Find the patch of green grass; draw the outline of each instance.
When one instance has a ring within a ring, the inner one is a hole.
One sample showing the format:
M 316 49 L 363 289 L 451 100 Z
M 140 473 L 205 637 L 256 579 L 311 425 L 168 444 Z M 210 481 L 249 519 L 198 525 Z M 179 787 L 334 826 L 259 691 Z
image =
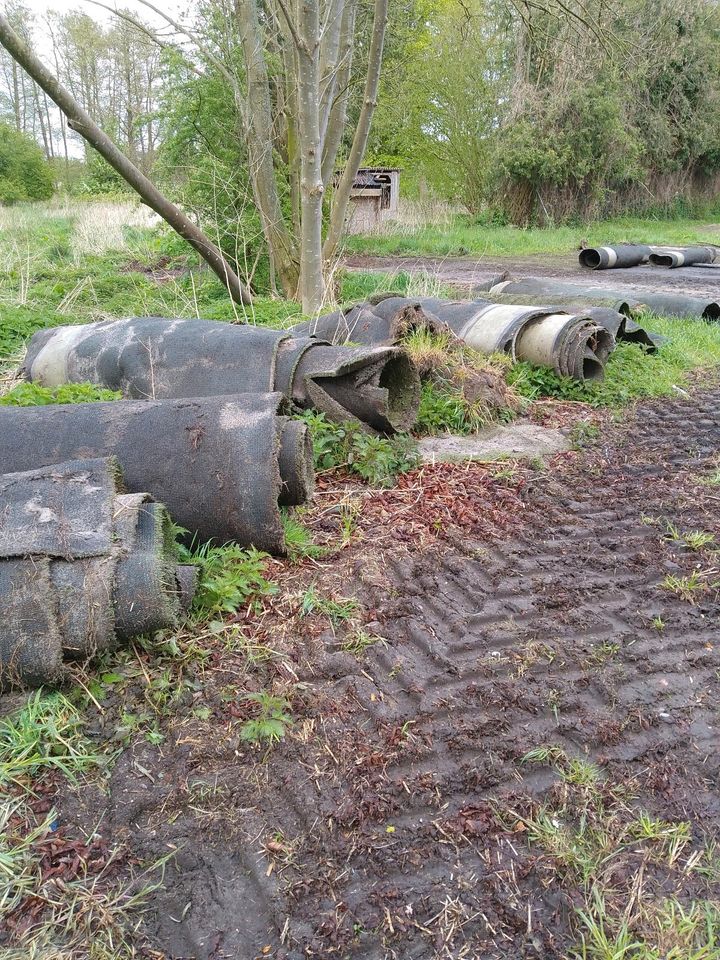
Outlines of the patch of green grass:
M 404 271 L 373 272 L 347 270 L 340 273 L 340 298 L 343 303 L 353 303 L 366 300 L 375 294 L 392 292 L 398 295 L 410 297 L 452 297 L 452 290 L 448 285 L 438 282 L 436 278 L 421 271 L 408 272 Z
M 705 484 L 712 486 L 720 486 L 720 466 L 713 469 L 709 474 L 700 478 L 700 481 Z
M 674 523 L 667 521 L 665 540 L 684 546 L 693 551 L 697 552 L 715 544 L 715 536 L 707 531 L 695 530 L 682 532 Z
M 619 218 L 591 223 L 544 228 L 523 228 L 479 223 L 469 216 L 458 215 L 449 226 L 424 225 L 414 229 L 400 227 L 395 232 L 390 224 L 387 232 L 350 236 L 345 240 L 348 251 L 379 256 L 402 254 L 422 256 L 520 256 L 567 253 L 579 250 L 582 241 L 591 246 L 621 239 L 639 243 L 678 245 L 699 242 L 716 242 L 702 221 L 643 218 Z
M 469 403 L 457 387 L 445 386 L 429 380 L 422 383 L 421 399 L 415 429 L 418 434 L 434 434 L 446 432 L 465 435 L 474 433 L 493 421 L 486 406 L 481 403 Z
M 665 539 L 684 546 L 693 551 L 698 552 L 715 544 L 715 536 L 709 532 L 697 530 L 682 532 L 673 524 L 669 522 L 666 524 L 667 532 Z
M 99 871 L 91 865 L 80 861 L 76 875 L 69 879 L 52 878 L 42 880 L 41 858 L 42 850 L 28 844 L 26 838 L 16 838 L 18 843 L 13 852 L 14 881 L 25 895 L 35 898 L 35 906 L 42 906 L 26 927 L 22 925 L 11 941 L 18 944 L 17 948 L 5 946 L 0 953 L 7 960 L 37 960 L 86 958 L 94 960 L 136 960 L 143 952 L 143 937 L 139 930 L 139 922 L 152 894 L 162 887 L 162 871 L 171 854 L 137 872 L 132 867 L 129 879 L 115 880 L 112 875 L 117 854 L 112 852 L 106 866 Z M 36 829 L 38 834 L 47 821 Z
M 649 316 L 642 321 L 648 329 L 669 337 L 671 342 L 664 344 L 654 353 L 648 353 L 642 345 L 620 342 L 610 357 L 606 367 L 606 375 L 604 381 L 585 383 L 557 376 L 553 371 L 523 363 L 515 364 L 508 372 L 508 381 L 523 396 L 531 400 L 543 397 L 585 402 L 594 406 L 621 407 L 636 399 L 677 395 L 678 389 L 688 384 L 688 375 L 694 370 L 711 368 L 720 364 L 720 326 L 699 320 L 661 318 Z
M 312 614 L 321 614 L 327 616 L 333 624 L 351 619 L 357 612 L 360 606 L 357 600 L 353 598 L 341 598 L 335 599 L 323 597 L 312 584 L 303 594 L 301 606 L 301 616 L 305 617 Z
M 47 693 L 41 689 L 31 694 L 25 706 L 17 713 L 0 720 L 0 784 L 19 783 L 48 769 L 58 770 L 72 781 L 80 774 L 102 765 L 106 759 L 96 751 L 91 743 L 82 733 L 82 717 L 70 700 L 59 692 Z
M 300 417 L 309 427 L 313 444 L 315 467 L 320 471 L 341 467 L 359 475 L 373 486 L 391 486 L 399 473 L 407 472 L 417 466 L 419 461 L 416 444 L 411 437 L 401 434 L 389 438 L 366 434 L 359 427 L 351 423 L 337 424 L 328 420 L 324 414 L 306 410 Z
M 703 898 L 698 882 L 706 881 L 708 892 L 716 878 L 714 847 L 702 844 L 693 849 L 693 827 L 688 821 L 667 822 L 635 808 L 630 784 L 613 783 L 588 761 L 569 757 L 561 747 L 551 744 L 534 748 L 522 761 L 548 764 L 560 775 L 563 783 L 552 786 L 544 803 L 529 802 L 529 812 L 509 811 L 534 851 L 534 867 L 542 883 L 552 883 L 576 910 L 575 943 L 567 955 L 575 960 L 716 960 L 720 955 L 720 914 L 717 903 Z M 695 875 L 690 889 L 697 900 L 689 899 L 687 885 L 690 874 Z M 503 823 L 508 823 L 508 811 L 497 808 Z
M 633 930 L 627 917 L 611 913 L 605 897 L 596 889 L 591 903 L 577 914 L 581 922 L 580 944 L 572 953 L 573 960 L 716 960 L 720 955 L 720 912 L 716 903 L 704 900 L 683 905 L 676 897 L 662 898 L 642 907 Z
M 698 570 L 694 570 L 689 576 L 678 576 L 671 574 L 667 575 L 660 584 L 661 588 L 670 592 L 675 593 L 678 597 L 691 603 L 695 603 L 698 594 L 707 591 L 708 585 L 706 579 Z
M 590 445 L 600 437 L 600 427 L 596 424 L 584 420 L 575 423 L 571 431 L 571 439 L 575 449 L 581 449 Z
M 167 227 L 125 226 L 113 221 L 110 240 L 102 231 L 102 216 L 117 220 L 126 214 L 131 220 L 138 205 L 125 201 L 114 205 L 78 201 L 64 208 L 51 204 L 33 204 L 2 211 L 0 226 L 13 241 L 4 243 L 0 256 L 0 304 L 3 319 L 0 328 L 0 357 L 13 355 L 36 330 L 46 327 L 116 316 L 147 315 L 248 321 L 282 329 L 303 319 L 298 303 L 258 296 L 247 309 L 233 304 L 220 280 Z M 76 242 L 92 219 L 98 219 L 95 237 Z M 161 272 L 157 278 L 153 272 L 156 266 Z
M 37 886 L 37 879 L 39 855 L 35 846 L 37 842 L 45 838 L 51 830 L 56 814 L 53 809 L 33 826 L 24 825 L 24 821 L 27 811 L 22 800 L 12 800 L 8 799 L 0 804 L 0 915 L 6 916 L 28 896 L 33 894 Z M 17 822 L 23 823 L 22 828 Z
M 207 543 L 196 549 L 180 548 L 180 557 L 183 562 L 197 565 L 199 569 L 198 583 L 193 602 L 193 613 L 202 620 L 221 612 L 232 613 L 245 604 L 257 601 L 276 592 L 277 588 L 265 577 L 268 555 L 252 548 L 244 549 L 234 544 L 217 546 Z
M 432 434 L 446 432 L 461 434 L 473 433 L 491 423 L 501 421 L 506 422 L 514 417 L 512 406 L 516 399 L 505 384 L 504 375 L 511 362 L 504 355 L 484 356 L 461 342 L 450 333 L 434 333 L 426 329 L 413 330 L 403 337 L 402 344 L 415 363 L 423 379 L 419 411 L 414 430 L 420 434 Z M 506 395 L 508 406 L 495 406 L 497 398 Z
M 326 547 L 314 543 L 310 531 L 285 509 L 282 509 L 281 516 L 285 538 L 288 559 L 293 563 L 298 563 L 305 559 L 318 559 L 326 555 L 328 551 Z
M 562 748 L 555 745 L 543 745 L 528 752 L 522 758 L 522 763 L 546 764 L 554 768 L 561 778 L 568 783 L 580 787 L 594 788 L 602 780 L 600 771 L 595 764 L 583 758 L 569 756 Z
M 244 699 L 256 705 L 258 715 L 242 724 L 240 736 L 243 740 L 253 743 L 258 743 L 266 741 L 272 744 L 284 738 L 286 731 L 293 721 L 289 711 L 291 703 L 284 697 L 271 694 L 266 691 L 261 692 L 246 695 Z
M 98 387 L 92 384 L 67 384 L 52 388 L 46 388 L 34 383 L 21 383 L 0 398 L 0 405 L 13 406 L 34 406 L 58 404 L 72 404 L 99 401 L 109 401 L 121 399 L 122 393 Z
M 602 665 L 613 659 L 618 653 L 620 649 L 620 644 L 613 641 L 605 641 L 593 647 L 588 657 L 589 662 L 596 665 Z
M 383 638 L 359 628 L 348 634 L 344 639 L 341 646 L 343 650 L 359 658 L 372 646 L 379 642 L 383 642 Z

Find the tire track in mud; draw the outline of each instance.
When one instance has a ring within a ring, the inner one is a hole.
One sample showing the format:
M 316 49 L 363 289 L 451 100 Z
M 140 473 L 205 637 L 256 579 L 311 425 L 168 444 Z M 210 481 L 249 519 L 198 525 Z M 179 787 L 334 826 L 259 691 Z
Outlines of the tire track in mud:
M 716 596 L 699 597 L 694 607 L 658 587 L 669 571 L 691 571 L 695 558 L 680 555 L 662 540 L 666 519 L 682 529 L 717 529 L 716 511 L 693 502 L 682 481 L 703 470 L 720 450 L 719 393 L 692 401 L 650 408 L 648 430 L 610 451 L 600 472 L 542 477 L 529 497 L 527 525 L 512 541 L 479 550 L 477 560 L 458 552 L 388 558 L 386 571 L 391 599 L 368 594 L 388 646 L 374 648 L 364 663 L 363 678 L 349 683 L 358 705 L 373 721 L 375 737 L 365 728 L 367 754 L 385 744 L 381 774 L 367 776 L 340 810 L 340 825 L 361 840 L 337 868 L 353 878 L 340 895 L 344 912 L 353 918 L 354 938 L 335 907 L 335 928 L 315 926 L 315 936 L 303 941 L 312 956 L 346 955 L 371 958 L 457 956 L 473 957 L 561 956 L 567 917 L 557 944 L 551 930 L 559 923 L 552 896 L 534 895 L 550 923 L 543 932 L 529 935 L 520 900 L 501 888 L 499 840 L 489 830 L 482 844 L 459 840 L 453 829 L 465 813 L 485 823 L 488 800 L 546 791 L 553 778 L 545 771 L 527 771 L 518 764 L 525 752 L 544 744 L 560 745 L 571 755 L 587 756 L 609 769 L 648 768 L 671 757 L 680 781 L 664 812 L 678 816 L 699 815 L 717 826 L 720 806 L 706 786 L 717 777 L 718 672 Z M 457 940 L 447 940 L 452 920 L 438 921 L 443 906 L 464 912 Z

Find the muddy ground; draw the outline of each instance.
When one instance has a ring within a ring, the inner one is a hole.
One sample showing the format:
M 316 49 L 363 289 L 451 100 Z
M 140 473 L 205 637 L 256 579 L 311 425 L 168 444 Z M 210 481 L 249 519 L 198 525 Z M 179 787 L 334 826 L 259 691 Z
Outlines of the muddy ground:
M 156 747 L 136 736 L 119 756 L 106 793 L 100 784 L 75 791 L 63 787 L 56 801 L 64 837 L 87 837 L 94 829 L 104 846 L 124 848 L 120 876 L 169 854 L 163 890 L 152 896 L 141 935 L 144 956 L 204 960 L 227 958 L 470 958 L 565 958 L 576 939 L 581 887 L 557 860 L 529 841 L 523 816 L 558 797 L 559 777 L 548 765 L 522 762 L 529 751 L 547 744 L 596 763 L 609 792 L 624 787 L 624 809 L 693 825 L 689 852 L 720 836 L 717 724 L 720 719 L 717 558 L 668 537 L 668 531 L 702 530 L 720 538 L 720 487 L 699 482 L 715 469 L 720 443 L 720 389 L 642 406 L 622 424 L 605 423 L 591 446 L 558 455 L 544 466 L 429 466 L 403 477 L 398 489 L 372 492 L 327 476 L 307 521 L 318 539 L 336 543 L 341 519 L 351 513 L 356 524 L 350 542 L 331 559 L 273 566 L 281 593 L 235 618 L 235 642 L 208 632 L 199 643 L 207 654 L 159 661 L 161 652 L 137 650 L 120 683 L 113 681 L 90 728 L 99 743 L 111 744 L 127 714 L 147 711 L 151 678 L 166 668 L 176 700 L 157 713 L 165 741 Z M 242 742 L 239 725 L 252 713 L 243 693 L 264 688 L 290 699 L 294 722 L 284 741 L 269 749 Z M 302 592 L 312 581 L 323 596 L 359 599 L 358 624 L 331 624 L 326 615 L 301 615 Z M 679 868 L 653 876 L 648 897 L 673 889 L 682 900 L 719 895 Z M 609 884 L 623 905 L 636 875 L 623 860 Z M 700 586 L 683 597 L 660 586 L 664 578 L 689 576 L 695 569 Z M 355 654 L 344 648 L 358 626 L 376 641 Z M 547 403 L 540 419 L 560 423 L 569 407 Z
M 711 265 L 670 269 L 643 265 L 635 267 L 605 270 L 590 270 L 579 265 L 575 253 L 566 255 L 539 255 L 520 257 L 447 257 L 443 258 L 399 256 L 380 257 L 359 255 L 347 257 L 344 262 L 349 269 L 395 274 L 399 272 L 423 273 L 471 294 L 474 287 L 506 273 L 516 279 L 532 277 L 548 277 L 591 286 L 605 286 L 609 289 L 623 289 L 629 292 L 633 289 L 658 290 L 711 298 L 720 297 L 720 263 Z

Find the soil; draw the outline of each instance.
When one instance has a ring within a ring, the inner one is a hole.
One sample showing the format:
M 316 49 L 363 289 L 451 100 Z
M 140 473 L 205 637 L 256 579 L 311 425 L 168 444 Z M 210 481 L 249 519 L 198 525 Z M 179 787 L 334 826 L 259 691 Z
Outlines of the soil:
M 712 265 L 670 269 L 644 265 L 634 267 L 604 270 L 590 270 L 579 265 L 576 255 L 549 255 L 544 254 L 522 257 L 441 258 L 398 256 L 381 257 L 360 255 L 347 257 L 344 262 L 348 268 L 366 271 L 397 273 L 423 273 L 458 288 L 461 293 L 472 294 L 474 287 L 507 273 L 509 278 L 546 277 L 594 286 L 605 286 L 609 289 L 620 288 L 629 292 L 634 289 L 659 290 L 670 292 L 683 292 L 693 296 L 713 298 L 720 297 L 720 262 Z
M 168 255 L 162 255 L 154 263 L 148 264 L 137 260 L 133 260 L 127 263 L 121 268 L 121 272 L 126 273 L 141 273 L 150 279 L 159 283 L 163 283 L 180 278 L 189 272 L 189 268 L 185 266 L 172 267 L 173 258 Z
M 720 834 L 717 731 L 720 709 L 717 561 L 666 539 L 667 525 L 719 534 L 720 488 L 703 483 L 720 450 L 720 390 L 714 388 L 682 400 L 643 404 L 621 424 L 607 424 L 593 446 L 558 454 L 545 466 L 463 464 L 427 466 L 403 477 L 397 489 L 371 492 L 330 475 L 321 479 L 313 513 L 307 518 L 317 537 L 333 537 L 350 509 L 358 523 L 351 544 L 329 560 L 274 565 L 281 592 L 260 610 L 236 617 L 238 636 L 258 650 L 270 645 L 276 654 L 247 662 L 247 647 L 208 643 L 208 658 L 181 663 L 173 678 L 184 690 L 173 716 L 160 721 L 167 740 L 158 747 L 138 739 L 117 759 L 107 792 L 92 786 L 58 796 L 62 828 L 85 838 L 94 827 L 107 845 L 126 848 L 126 864 L 146 864 L 170 853 L 162 890 L 154 894 L 143 926 L 147 956 L 174 958 L 355 958 L 387 960 L 560 958 L 568 955 L 579 891 L 532 849 L 514 812 L 551 796 L 559 778 L 549 768 L 521 763 L 527 751 L 549 743 L 597 763 L 608 782 L 631 784 L 636 806 L 664 819 L 693 821 L 693 845 Z M 238 730 L 251 709 L 242 694 L 265 687 L 291 697 L 294 723 L 284 741 L 268 749 L 242 742 Z M 377 640 L 357 657 L 343 648 L 351 627 L 300 612 L 302 592 L 311 581 L 325 597 L 354 596 L 362 603 L 361 628 Z M 120 710 L 139 712 L 144 701 L 143 673 L 154 671 L 153 655 L 138 650 L 139 677 L 95 716 L 94 736 L 112 737 Z M 686 576 L 700 564 L 703 587 L 687 600 L 659 586 L 667 574 Z M 547 421 L 567 423 L 566 410 L 581 407 L 546 404 Z

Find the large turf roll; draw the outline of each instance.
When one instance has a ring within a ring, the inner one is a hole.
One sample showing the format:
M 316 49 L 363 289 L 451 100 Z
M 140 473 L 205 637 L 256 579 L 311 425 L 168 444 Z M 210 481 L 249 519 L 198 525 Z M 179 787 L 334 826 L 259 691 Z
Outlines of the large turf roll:
M 26 376 L 46 387 L 75 382 L 95 383 L 120 392 L 129 399 L 162 399 L 273 392 L 275 361 L 279 345 L 288 334 L 263 327 L 198 320 L 175 320 L 153 317 L 142 317 L 39 330 L 31 339 L 25 362 Z
M 632 267 L 647 262 L 654 248 L 646 245 L 632 244 L 618 244 L 598 247 L 589 247 L 581 250 L 579 254 L 579 261 L 582 266 L 595 270 Z
M 340 347 L 318 344 L 314 348 L 304 352 L 298 363 L 293 380 L 293 398 L 303 406 L 321 410 L 335 420 L 353 419 L 373 430 L 385 433 L 408 430 L 415 422 L 420 399 L 420 382 L 417 370 L 405 351 L 394 347 Z
M 517 300 L 529 306 L 538 306 L 549 313 L 566 313 L 584 316 L 606 329 L 618 342 L 623 341 L 644 344 L 651 353 L 661 344 L 666 342 L 666 338 L 648 331 L 629 316 L 611 307 L 584 305 L 574 302 L 571 296 L 562 301 L 558 300 L 552 304 L 547 304 L 541 295 L 534 296 L 518 294 L 514 294 L 507 299 L 503 294 L 488 294 L 495 302 L 504 303 L 509 299 Z
M 120 474 L 115 460 L 86 458 L 0 476 L 0 686 L 54 684 L 62 678 L 66 659 L 89 658 L 125 639 L 177 626 L 182 604 L 189 607 L 195 587 L 194 577 L 177 564 L 170 521 L 162 504 L 151 502 L 147 494 L 119 494 Z
M 312 336 L 292 337 L 286 332 L 251 326 L 200 320 L 171 320 L 151 317 L 113 321 L 40 331 L 30 342 L 24 367 L 27 378 L 50 388 L 66 382 L 89 382 L 121 391 L 130 399 L 172 399 L 279 391 L 303 407 L 314 407 L 336 421 L 355 420 L 371 429 L 389 432 L 413 424 L 419 404 L 419 380 L 407 355 L 401 358 L 397 351 L 362 350 L 322 352 L 323 343 Z
M 662 315 L 699 318 L 709 320 L 720 319 L 720 302 L 678 293 L 666 293 L 641 289 L 636 287 L 625 289 L 600 286 L 586 286 L 582 284 L 543 278 L 527 278 L 520 280 L 506 280 L 493 286 L 489 292 L 494 296 L 502 295 L 504 299 L 529 296 L 560 302 L 564 300 L 582 303 L 597 303 L 611 306 L 620 312 L 628 314 L 648 310 Z
M 33 558 L 26 560 L 5 559 L 0 561 L 0 615 L 3 619 L 0 634 L 0 690 L 19 685 L 36 686 L 55 683 L 61 679 L 63 671 L 62 638 L 48 598 L 52 597 L 52 584 L 50 576 L 50 562 L 45 558 Z
M 287 489 L 308 492 L 312 470 L 310 447 L 304 425 L 289 427 L 287 419 L 277 414 L 285 400 L 279 392 L 184 400 L 132 401 L 0 409 L 0 471 L 26 470 L 82 456 L 117 458 L 129 492 L 146 492 L 166 506 L 174 521 L 202 540 L 233 541 L 281 555 L 286 550 L 278 502 L 284 490 L 279 461 L 285 429 L 289 431 L 282 463 L 293 473 L 284 479 Z
M 654 248 L 649 257 L 650 261 L 653 265 L 674 268 L 699 264 L 709 264 L 714 262 L 716 254 L 715 248 L 708 246 L 692 246 L 690 247 L 670 247 Z
M 452 329 L 455 334 L 470 346 L 484 354 L 505 353 L 516 359 L 551 368 L 560 375 L 582 380 L 597 380 L 603 377 L 605 364 L 615 342 L 611 333 L 583 312 L 573 314 L 551 308 L 511 304 L 498 304 L 483 300 L 450 302 L 434 299 L 423 302 L 424 306 Z

